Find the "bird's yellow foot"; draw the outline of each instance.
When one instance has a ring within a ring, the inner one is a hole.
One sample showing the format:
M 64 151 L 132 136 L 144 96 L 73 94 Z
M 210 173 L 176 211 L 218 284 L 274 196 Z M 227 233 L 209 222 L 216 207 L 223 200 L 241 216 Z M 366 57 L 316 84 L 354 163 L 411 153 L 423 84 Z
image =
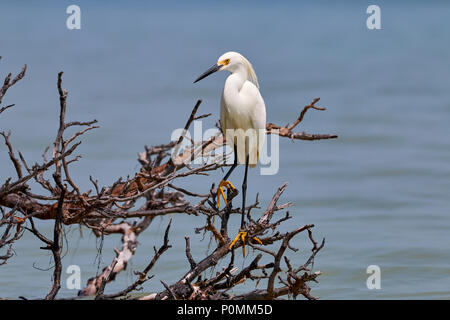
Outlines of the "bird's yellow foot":
M 219 185 L 217 195 L 217 206 L 219 209 L 220 203 L 220 196 L 222 196 L 226 205 L 228 204 L 223 188 L 224 187 L 225 187 L 229 190 L 231 189 L 232 191 L 236 190 L 236 189 L 231 182 L 222 180 Z
M 232 249 L 236 242 L 240 240 L 242 241 L 242 246 L 243 256 L 245 256 L 245 245 L 247 234 L 247 232 L 241 230 L 229 246 L 229 249 Z M 256 237 L 252 237 L 252 239 L 262 245 L 262 243 L 260 239 Z

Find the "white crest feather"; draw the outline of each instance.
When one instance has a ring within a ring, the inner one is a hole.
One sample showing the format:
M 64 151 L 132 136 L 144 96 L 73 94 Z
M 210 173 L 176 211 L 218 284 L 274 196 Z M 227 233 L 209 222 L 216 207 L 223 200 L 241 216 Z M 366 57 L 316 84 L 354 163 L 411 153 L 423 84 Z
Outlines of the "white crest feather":
M 251 63 L 247 60 L 244 56 L 240 55 L 245 64 L 247 68 L 248 78 L 247 80 L 251 81 L 259 90 L 259 86 L 258 79 L 254 70 Z

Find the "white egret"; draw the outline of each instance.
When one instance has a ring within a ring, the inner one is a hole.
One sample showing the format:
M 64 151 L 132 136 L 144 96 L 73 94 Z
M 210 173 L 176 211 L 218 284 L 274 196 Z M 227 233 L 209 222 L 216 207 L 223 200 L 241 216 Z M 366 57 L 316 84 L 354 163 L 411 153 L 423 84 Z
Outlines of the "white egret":
M 219 184 L 217 198 L 218 207 L 221 195 L 227 205 L 227 200 L 224 193 L 223 187 L 234 190 L 236 188 L 227 180 L 232 172 L 238 164 L 245 164 L 245 169 L 244 178 L 242 186 L 242 208 L 241 225 L 240 230 L 236 238 L 231 242 L 230 249 L 240 239 L 243 243 L 243 252 L 245 255 L 245 239 L 247 235 L 244 221 L 248 166 L 252 167 L 256 166 L 265 137 L 266 115 L 265 103 L 259 91 L 259 86 L 257 77 L 251 63 L 243 56 L 236 52 L 227 52 L 220 57 L 215 65 L 210 68 L 194 81 L 194 83 L 202 79 L 215 72 L 225 70 L 231 73 L 226 79 L 221 99 L 221 112 L 220 117 L 223 134 L 225 135 L 227 144 L 234 148 L 234 163 Z M 260 242 L 258 238 L 253 238 L 257 241 Z

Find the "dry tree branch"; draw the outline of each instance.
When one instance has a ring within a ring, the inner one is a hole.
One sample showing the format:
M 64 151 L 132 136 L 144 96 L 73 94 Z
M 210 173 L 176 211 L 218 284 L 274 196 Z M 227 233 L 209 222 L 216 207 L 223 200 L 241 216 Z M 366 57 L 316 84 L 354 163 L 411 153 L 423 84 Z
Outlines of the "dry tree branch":
M 66 188 L 62 185 L 60 177 L 56 172 L 53 176 L 56 183 L 60 186 L 61 190 L 59 201 L 58 199 L 57 214 L 54 224 L 53 240 L 49 239 L 40 233 L 37 229 L 31 217 L 29 218 L 31 225 L 31 229 L 27 228 L 26 229 L 33 233 L 40 240 L 45 243 L 45 246 L 39 249 L 45 250 L 49 250 L 52 252 L 54 263 L 54 269 L 53 276 L 52 285 L 51 289 L 44 299 L 49 300 L 53 300 L 56 296 L 61 286 L 60 280 L 61 278 L 62 265 L 61 256 L 61 250 L 60 239 L 62 231 L 61 229 L 62 207 L 64 200 L 66 192 Z
M 5 111 L 5 110 L 14 106 L 16 105 L 14 104 L 10 104 L 12 105 L 8 105 L 0 108 L 0 114 Z
M 22 170 L 21 165 L 17 158 L 15 157 L 13 148 L 9 140 L 10 134 L 11 136 L 11 132 L 10 130 L 7 134 L 4 132 L 0 132 L 0 136 L 1 134 L 4 138 L 6 146 L 8 147 L 9 153 L 10 158 L 13 163 L 14 166 L 18 177 L 19 179 L 22 178 Z
M 118 233 L 122 234 L 122 247 L 120 251 L 115 247 L 116 258 L 115 256 L 116 264 L 112 267 L 108 267 L 103 269 L 100 275 L 97 276 L 88 280 L 88 285 L 77 294 L 80 296 L 89 296 L 97 294 L 98 290 L 102 286 L 102 282 L 106 279 L 106 283 L 114 280 L 116 275 L 126 268 L 129 261 L 133 255 L 137 244 L 135 229 L 128 223 L 124 222 L 119 224 L 113 224 L 105 226 L 102 231 L 106 234 Z
M 17 208 L 15 208 L 7 212 L 0 208 L 2 216 L 0 220 L 0 228 L 4 228 L 3 233 L 0 238 L 0 249 L 6 251 L 0 255 L 0 266 L 7 263 L 7 260 L 13 256 L 13 251 L 12 247 L 14 242 L 20 238 L 23 234 L 24 229 L 21 226 L 22 222 L 21 218 L 17 217 L 15 213 L 18 213 Z M 11 231 L 15 230 L 14 233 Z
M 138 289 L 141 285 L 152 278 L 154 276 L 147 276 L 148 272 L 152 269 L 161 255 L 167 250 L 173 246 L 168 244 L 169 240 L 168 236 L 172 220 L 170 219 L 164 235 L 164 243 L 157 251 L 155 247 L 154 249 L 155 253 L 152 259 L 145 269 L 141 272 L 134 273 L 139 276 L 136 281 L 131 285 L 125 289 L 113 294 L 104 295 L 102 294 L 99 299 L 110 299 L 125 296 L 129 293 L 133 291 Z
M 45 298 L 47 300 L 53 300 L 56 296 L 61 286 L 60 280 L 61 278 L 62 265 L 61 258 L 61 252 L 60 239 L 62 231 L 61 228 L 62 212 L 62 208 L 66 192 L 66 188 L 62 185 L 61 178 L 58 172 L 54 172 L 53 176 L 56 183 L 59 187 L 61 191 L 60 195 L 60 199 L 58 200 L 57 213 L 56 218 L 54 224 L 54 229 L 53 240 L 50 244 L 50 248 L 52 252 L 55 265 L 53 276 L 53 283 L 52 287 L 50 291 Z
M 25 76 L 27 65 L 24 65 L 24 66 L 20 72 L 16 75 L 12 81 L 11 80 L 12 75 L 10 72 L 6 77 L 2 86 L 0 89 L 0 105 L 1 103 L 3 98 L 9 88 L 13 86 Z M 5 110 L 14 105 L 10 105 L 0 109 L 0 114 Z
M 268 123 L 266 126 L 267 134 L 277 134 L 283 137 L 287 137 L 292 139 L 307 140 L 312 140 L 333 139 L 339 136 L 332 134 L 309 134 L 305 132 L 294 132 L 292 131 L 303 119 L 306 113 L 310 108 L 322 111 L 326 110 L 326 108 L 315 106 L 315 105 L 321 98 L 315 98 L 310 104 L 305 106 L 301 112 L 298 118 L 294 121 L 292 125 L 287 124 L 287 125 L 283 127 L 276 125 L 272 123 Z
M 59 97 L 59 125 L 53 145 L 51 159 L 47 160 L 45 150 L 42 163 L 30 166 L 20 152 L 17 159 L 10 139 L 10 133 L 1 132 L 18 178 L 9 178 L 0 185 L 0 207 L 2 214 L 0 226 L 4 231 L 0 241 L 0 249 L 8 248 L 6 254 L 0 256 L 0 262 L 10 258 L 13 242 L 19 239 L 24 230 L 28 230 L 46 245 L 42 249 L 52 251 L 54 265 L 52 287 L 45 299 L 55 299 L 59 290 L 62 266 L 61 251 L 64 225 L 77 224 L 92 230 L 95 235 L 102 238 L 111 234 L 122 234 L 122 247 L 114 249 L 116 256 L 99 274 L 88 280 L 86 287 L 79 291 L 80 296 L 94 296 L 98 299 L 129 298 L 129 294 L 141 289 L 143 284 L 154 276 L 147 276 L 157 261 L 170 247 L 168 237 L 171 221 L 167 226 L 162 245 L 142 272 L 136 273 L 138 277 L 133 284 L 113 294 L 104 294 L 105 287 L 125 269 L 136 252 L 138 236 L 147 230 L 155 217 L 171 214 L 185 214 L 205 217 L 205 225 L 197 228 L 195 232 L 204 232 L 217 240 L 215 248 L 203 258 L 194 260 L 191 253 L 190 239 L 185 237 L 185 249 L 189 270 L 173 284 L 161 282 L 162 291 L 144 295 L 139 299 L 273 299 L 286 295 L 296 296 L 300 294 L 312 300 L 307 282 L 315 280 L 320 273 L 311 271 L 315 256 L 323 248 L 324 240 L 320 245 L 314 240 L 310 224 L 282 234 L 277 231 L 280 224 L 292 218 L 287 211 L 284 216 L 274 219 L 276 213 L 290 207 L 291 203 L 277 204 L 288 183 L 278 188 L 267 208 L 261 212 L 258 200 L 246 207 L 248 239 L 259 238 L 261 243 L 251 240 L 237 242 L 231 251 L 228 225 L 230 215 L 241 213 L 241 208 L 233 206 L 233 199 L 238 193 L 228 195 L 229 202 L 225 208 L 218 210 L 215 202 L 217 191 L 213 185 L 208 193 L 179 187 L 178 181 L 199 175 L 204 176 L 227 165 L 221 156 L 215 156 L 215 150 L 224 146 L 226 142 L 220 132 L 206 141 L 190 141 L 190 145 L 181 150 L 181 145 L 193 121 L 209 117 L 210 114 L 197 115 L 202 100 L 197 101 L 178 140 L 152 147 L 145 147 L 145 152 L 139 154 L 140 170 L 130 177 L 117 179 L 112 185 L 100 187 L 96 179 L 89 177 L 95 191 L 81 191 L 70 174 L 70 165 L 81 157 L 73 154 L 81 142 L 77 140 L 87 132 L 97 128 L 96 121 L 66 121 L 67 98 L 68 92 L 62 88 L 62 71 L 56 80 Z M 309 109 L 326 110 L 315 105 L 320 99 L 316 98 L 304 108 L 294 122 L 283 127 L 268 123 L 266 129 L 268 134 L 275 134 L 292 139 L 307 140 L 334 139 L 336 135 L 311 134 L 293 131 L 304 119 L 306 113 Z M 295 251 L 291 242 L 295 236 L 306 233 L 313 246 L 312 254 L 304 264 L 295 268 L 286 255 L 287 247 Z M 247 245 L 259 253 L 239 273 L 235 265 L 235 250 Z M 229 294 L 230 290 L 249 280 L 259 283 L 267 282 L 266 287 L 237 295 Z M 54 220 L 53 238 L 49 239 L 37 230 L 33 219 Z M 6 78 L 0 93 L 0 102 L 7 90 L 24 76 L 26 67 L 11 82 L 11 74 Z M 39 183 L 49 194 L 31 191 L 28 182 L 32 179 Z M 218 266 L 227 258 L 228 263 L 226 267 L 212 276 L 206 272 Z M 210 163 L 191 165 L 196 159 L 211 159 Z M 66 137 L 66 128 L 79 128 L 71 137 Z M 44 174 L 53 169 L 53 181 L 45 178 Z M 262 257 L 270 257 L 273 262 L 261 265 Z M 279 243 L 279 250 L 273 251 L 267 246 Z M 136 202 L 144 198 L 144 204 L 137 208 Z M 13 106 L 9 105 L 0 109 L 0 113 Z M 262 213 L 258 219 L 251 217 L 258 212 Z M 286 263 L 287 269 L 283 269 L 282 260 Z M 16 233 L 11 235 L 12 228 L 16 228 Z M 24 227 L 28 222 L 31 227 Z
M 0 266 L 7 263 L 5 262 L 13 256 L 13 243 L 21 237 L 24 230 L 22 226 L 24 220 L 16 215 L 20 211 L 17 205 L 6 206 L 12 209 L 7 214 L 1 205 L 0 207 L 2 218 L 0 221 L 0 228 L 2 228 L 2 235 L 0 239 L 0 250 L 7 250 L 3 253 L 0 252 Z M 11 82 L 12 73 L 9 73 L 4 80 L 3 84 L 0 89 L 0 105 L 4 97 L 9 88 L 13 86 L 24 77 L 27 67 L 25 64 L 21 71 L 16 75 Z M 9 152 L 9 156 L 14 166 L 19 179 L 22 178 L 22 171 L 20 163 L 15 156 L 12 145 L 9 140 L 10 133 L 0 132 L 4 139 Z M 0 108 L 0 115 L 6 110 L 16 105 L 15 104 L 11 104 L 1 107 Z M 2 186 L 8 185 L 11 182 L 12 178 L 8 178 Z M 2 196 L 1 191 L 3 187 L 0 187 L 0 200 Z M 12 235 L 11 231 L 14 229 L 16 230 Z

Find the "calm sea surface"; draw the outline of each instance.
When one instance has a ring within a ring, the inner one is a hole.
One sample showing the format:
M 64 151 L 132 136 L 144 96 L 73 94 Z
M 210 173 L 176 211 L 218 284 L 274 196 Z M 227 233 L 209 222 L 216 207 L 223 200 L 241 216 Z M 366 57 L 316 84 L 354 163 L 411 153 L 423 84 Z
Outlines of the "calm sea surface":
M 12 143 L 30 162 L 41 161 L 41 153 L 54 139 L 57 130 L 58 100 L 56 86 L 57 72 L 64 70 L 64 87 L 69 90 L 68 120 L 98 120 L 101 128 L 86 134 L 79 151 L 84 157 L 72 167 L 72 175 L 84 190 L 90 189 L 89 175 L 93 175 L 101 185 L 108 185 L 121 176 L 131 175 L 138 170 L 137 153 L 144 150 L 144 146 L 169 142 L 172 130 L 183 126 L 196 100 L 203 98 L 199 113 L 214 113 L 203 124 L 203 128 L 212 128 L 219 115 L 220 94 L 226 74 L 219 73 L 193 86 L 192 81 L 226 51 L 240 51 L 252 62 L 260 79 L 261 91 L 266 103 L 268 121 L 281 124 L 293 121 L 302 107 L 316 97 L 322 97 L 319 105 L 327 107 L 327 112 L 310 111 L 299 129 L 312 133 L 337 133 L 340 139 L 314 142 L 281 140 L 280 170 L 275 176 L 261 176 L 256 168 L 249 172 L 249 200 L 259 194 L 264 208 L 277 188 L 287 180 L 290 185 L 281 200 L 294 202 L 290 212 L 293 217 L 283 230 L 309 223 L 315 224 L 315 238 L 326 237 L 326 246 L 317 257 L 314 269 L 324 272 L 311 292 L 323 299 L 421 298 L 432 299 L 450 299 L 450 83 L 449 79 L 450 37 L 450 3 L 442 1 L 377 1 L 381 8 L 382 30 L 368 31 L 366 24 L 368 1 L 312 2 L 290 2 L 275 6 L 273 2 L 199 2 L 190 6 L 180 1 L 172 1 L 164 6 L 145 1 L 109 2 L 101 5 L 92 1 L 77 1 L 82 13 L 82 30 L 70 31 L 65 27 L 67 1 L 29 2 L 3 1 L 0 5 L 0 75 L 18 72 L 24 63 L 28 65 L 26 78 L 9 91 L 3 103 L 17 105 L 0 115 L 0 129 L 12 131 Z M 52 257 L 38 248 L 42 245 L 27 232 L 15 246 L 15 255 L 0 271 L 0 297 L 43 297 L 50 287 Z M 161 258 L 152 272 L 156 277 L 145 285 L 146 292 L 163 290 L 159 279 L 172 284 L 188 269 L 188 263 L 184 256 L 184 235 L 192 237 L 194 258 L 202 259 L 210 241 L 193 232 L 204 221 L 200 218 L 175 215 L 170 237 L 173 247 Z M 64 268 L 74 263 L 82 268 L 82 285 L 98 271 L 100 241 L 87 230 L 73 226 L 66 228 L 69 244 L 65 246 Z M 130 284 L 134 278 L 132 270 L 142 270 L 152 256 L 154 245 L 158 247 L 169 217 L 157 218 L 139 239 L 140 244 L 129 267 L 106 291 L 111 292 Z M 222 175 L 218 174 L 186 181 L 194 191 L 204 193 Z M 301 249 L 298 253 L 288 252 L 292 261 L 301 265 L 309 253 L 310 245 L 303 234 L 294 244 Z M 381 290 L 367 290 L 368 265 L 378 265 L 381 269 Z M 0 182 L 15 173 L 2 142 L 0 148 Z M 120 236 L 114 236 L 104 242 L 100 268 L 111 262 L 114 245 L 120 246 Z M 66 273 L 59 297 L 75 296 L 77 291 L 65 288 Z M 240 185 L 243 169 L 239 167 L 230 180 Z M 40 221 L 39 228 L 50 235 L 52 224 Z M 237 230 L 239 221 L 237 216 L 231 226 Z M 244 262 L 251 262 L 253 252 Z M 255 286 L 249 282 L 245 291 Z

